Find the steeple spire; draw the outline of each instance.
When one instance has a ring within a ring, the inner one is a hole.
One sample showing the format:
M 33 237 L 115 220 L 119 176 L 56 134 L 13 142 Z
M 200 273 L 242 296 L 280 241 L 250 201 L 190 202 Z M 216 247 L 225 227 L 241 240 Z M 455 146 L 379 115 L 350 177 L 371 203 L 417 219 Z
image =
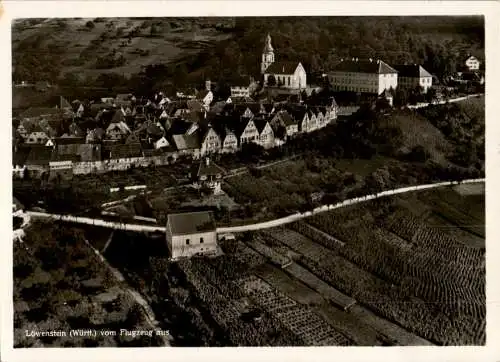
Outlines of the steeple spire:
M 265 44 L 262 55 L 261 69 L 261 73 L 264 74 L 265 70 L 275 61 L 274 54 L 274 50 L 271 43 L 271 37 L 268 33 L 265 40 Z
M 271 43 L 271 37 L 269 33 L 268 33 L 266 37 L 264 51 L 263 49 L 263 53 L 273 52 L 274 50 Z

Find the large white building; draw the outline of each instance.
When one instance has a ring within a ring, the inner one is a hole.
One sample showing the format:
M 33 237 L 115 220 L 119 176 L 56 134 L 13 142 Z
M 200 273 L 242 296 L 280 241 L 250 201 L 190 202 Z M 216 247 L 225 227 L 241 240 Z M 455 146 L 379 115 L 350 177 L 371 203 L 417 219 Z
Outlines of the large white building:
M 354 58 L 350 60 L 343 60 L 329 72 L 328 77 L 333 89 L 337 91 L 343 91 L 365 93 L 382 94 L 385 90 L 396 89 L 398 82 L 398 75 L 397 71 L 381 60 L 368 59 L 370 60 L 360 60 Z
M 406 89 L 415 89 L 420 86 L 425 94 L 428 90 L 428 89 L 432 87 L 432 75 L 420 65 L 412 64 L 414 65 L 397 65 L 393 67 L 398 71 L 398 87 Z
M 282 61 L 276 62 L 275 57 L 274 50 L 271 44 L 271 38 L 269 33 L 266 38 L 266 43 L 262 55 L 261 72 L 264 76 L 264 85 L 269 86 L 274 86 L 290 90 L 299 90 L 307 88 L 307 77 L 306 72 L 302 64 L 297 61 Z M 270 81 L 271 77 L 275 80 Z
M 216 227 L 212 212 L 202 211 L 197 212 L 173 214 L 169 214 L 167 219 L 166 238 L 168 247 L 173 260 L 184 257 L 190 257 L 197 254 L 215 254 L 217 251 L 217 246 Z

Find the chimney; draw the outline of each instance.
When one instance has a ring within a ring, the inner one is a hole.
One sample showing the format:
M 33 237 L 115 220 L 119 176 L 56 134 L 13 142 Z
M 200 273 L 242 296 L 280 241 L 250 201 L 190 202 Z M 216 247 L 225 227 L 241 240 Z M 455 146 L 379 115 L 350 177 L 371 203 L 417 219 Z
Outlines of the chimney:
M 206 90 L 209 91 L 211 90 L 211 82 L 210 80 L 206 80 L 205 83 Z

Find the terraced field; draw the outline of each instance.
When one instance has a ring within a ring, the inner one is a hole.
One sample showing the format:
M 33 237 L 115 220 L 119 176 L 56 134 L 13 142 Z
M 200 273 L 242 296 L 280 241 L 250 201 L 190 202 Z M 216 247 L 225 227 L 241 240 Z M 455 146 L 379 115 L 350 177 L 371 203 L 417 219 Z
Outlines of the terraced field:
M 484 197 L 484 188 L 464 190 L 456 187 L 408 194 L 383 201 L 365 203 L 319 215 L 282 227 L 246 234 L 232 250 L 226 250 L 226 257 L 232 256 L 232 265 L 219 260 L 219 269 L 224 273 L 215 275 L 210 284 L 219 288 L 230 282 L 231 288 L 222 293 L 235 300 L 243 296 L 298 339 L 303 345 L 481 345 L 485 343 L 485 336 Z M 240 270 L 228 278 L 228 271 Z
M 445 188 L 438 190 L 410 194 L 390 200 L 391 212 L 381 213 L 369 203 L 339 210 L 290 225 L 290 230 L 283 229 L 269 231 L 275 238 L 302 255 L 300 262 L 324 280 L 383 317 L 426 339 L 440 345 L 485 344 L 485 323 L 484 212 L 484 196 L 479 193 L 461 193 L 459 189 Z M 415 213 L 412 209 L 412 205 L 417 205 Z

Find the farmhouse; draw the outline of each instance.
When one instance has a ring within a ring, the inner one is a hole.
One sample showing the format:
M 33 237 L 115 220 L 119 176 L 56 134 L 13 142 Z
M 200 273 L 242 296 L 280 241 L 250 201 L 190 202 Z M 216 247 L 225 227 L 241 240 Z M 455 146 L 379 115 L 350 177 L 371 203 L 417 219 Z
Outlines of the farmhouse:
M 432 75 L 427 71 L 420 65 L 413 64 L 415 65 L 397 65 L 393 67 L 398 71 L 398 87 L 406 89 L 415 89 L 421 86 L 423 93 L 427 93 L 427 91 L 432 85 Z
M 363 93 L 382 94 L 385 90 L 396 89 L 398 82 L 398 76 L 397 71 L 381 60 L 368 59 L 370 60 L 358 60 L 358 58 L 352 58 L 352 60 L 343 60 L 328 73 L 329 81 L 335 91 L 341 91 L 356 92 Z
M 217 245 L 216 228 L 214 218 L 212 212 L 203 211 L 199 212 L 174 214 L 169 214 L 167 218 L 166 237 L 167 244 L 172 258 L 174 260 L 184 257 L 190 257 L 197 254 L 215 254 L 217 251 Z

